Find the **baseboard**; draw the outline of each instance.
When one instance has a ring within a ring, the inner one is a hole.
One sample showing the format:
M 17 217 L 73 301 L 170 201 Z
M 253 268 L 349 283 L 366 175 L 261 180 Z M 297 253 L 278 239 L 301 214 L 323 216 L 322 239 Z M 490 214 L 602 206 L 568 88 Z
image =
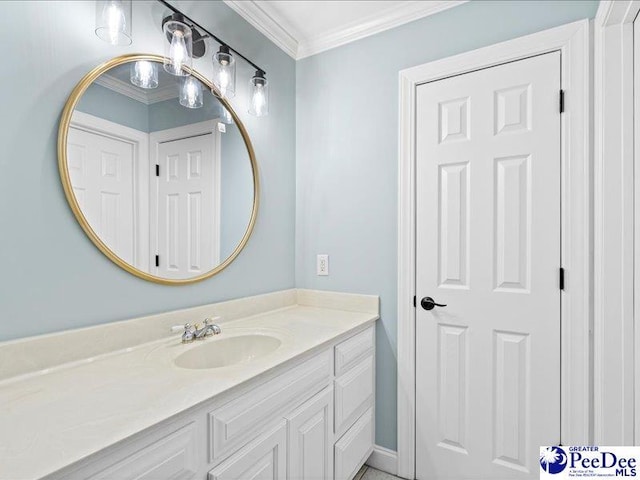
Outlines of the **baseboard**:
M 393 475 L 397 475 L 397 452 L 378 445 L 374 445 L 373 451 L 366 463 L 368 465 L 376 469 Z

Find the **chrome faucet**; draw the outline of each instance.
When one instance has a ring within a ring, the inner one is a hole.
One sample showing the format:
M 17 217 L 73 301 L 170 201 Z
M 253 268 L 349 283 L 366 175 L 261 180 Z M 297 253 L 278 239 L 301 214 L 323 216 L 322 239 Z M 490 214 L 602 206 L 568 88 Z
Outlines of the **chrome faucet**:
M 184 325 L 184 331 L 182 335 L 182 343 L 190 343 L 198 339 L 203 339 L 209 336 L 216 335 L 220 334 L 222 331 L 219 325 L 212 323 L 210 318 L 206 318 L 204 321 L 204 326 L 200 329 L 198 325 L 193 326 L 188 323 Z
M 214 323 L 211 323 L 211 318 L 206 318 L 204 321 L 204 325 L 202 329 L 198 329 L 196 325 L 195 336 L 196 339 L 201 339 L 213 335 L 217 335 L 222 332 L 220 326 Z

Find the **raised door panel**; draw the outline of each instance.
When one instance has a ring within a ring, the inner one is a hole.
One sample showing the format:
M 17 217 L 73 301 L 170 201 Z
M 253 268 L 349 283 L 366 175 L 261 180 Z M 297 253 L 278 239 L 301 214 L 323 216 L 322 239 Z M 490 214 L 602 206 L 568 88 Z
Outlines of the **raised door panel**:
M 287 476 L 286 460 L 287 456 L 286 448 L 287 440 L 287 434 L 286 421 L 282 420 L 278 425 L 243 448 L 208 473 L 208 480 L 286 480 Z
M 308 480 L 327 480 L 332 478 L 333 466 L 333 389 L 329 387 L 319 393 L 290 415 L 287 416 L 289 440 L 288 450 L 289 480 L 303 479 Z
M 468 288 L 469 262 L 469 203 L 470 199 L 469 190 L 469 168 L 467 162 L 439 165 L 438 176 L 441 208 L 439 216 L 439 222 L 440 240 L 438 244 L 438 279 L 440 287 L 451 288 Z

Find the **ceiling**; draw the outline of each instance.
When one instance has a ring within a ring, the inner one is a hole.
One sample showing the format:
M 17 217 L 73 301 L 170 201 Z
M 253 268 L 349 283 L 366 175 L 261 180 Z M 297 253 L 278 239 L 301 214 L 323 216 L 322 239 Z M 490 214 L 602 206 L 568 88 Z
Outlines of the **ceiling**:
M 453 7 L 466 2 L 458 0 L 417 0 L 410 1 L 354 0 L 225 0 L 226 3 L 293 58 L 299 59 L 321 52 Z

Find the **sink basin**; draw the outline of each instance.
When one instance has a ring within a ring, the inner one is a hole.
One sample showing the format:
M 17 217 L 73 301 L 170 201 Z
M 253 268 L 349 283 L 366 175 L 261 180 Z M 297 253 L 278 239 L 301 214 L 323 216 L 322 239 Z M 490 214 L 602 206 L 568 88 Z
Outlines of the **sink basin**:
M 178 367 L 190 369 L 207 369 L 218 368 L 248 362 L 273 352 L 282 344 L 278 338 L 266 335 L 257 335 L 253 334 L 215 339 L 207 339 L 200 345 L 180 355 L 175 359 L 175 363 Z

